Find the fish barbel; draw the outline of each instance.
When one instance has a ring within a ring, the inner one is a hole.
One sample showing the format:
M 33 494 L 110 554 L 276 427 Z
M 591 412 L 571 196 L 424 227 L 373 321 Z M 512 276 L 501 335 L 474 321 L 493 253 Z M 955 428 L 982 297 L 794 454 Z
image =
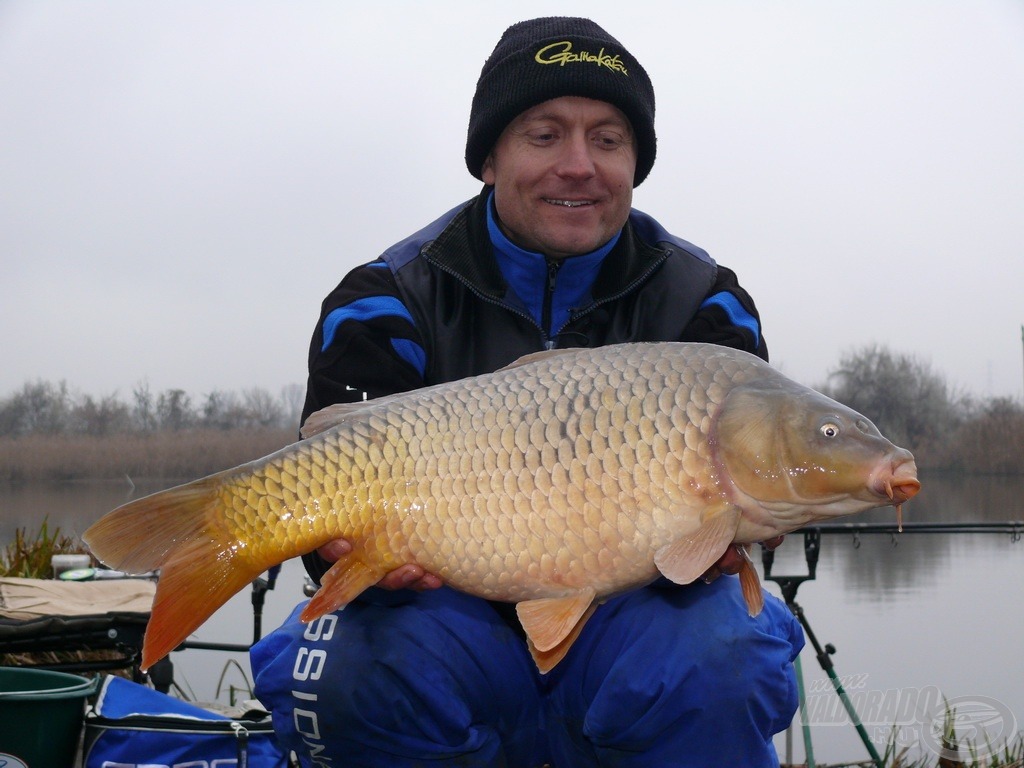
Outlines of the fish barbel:
M 306 621 L 336 610 L 403 563 L 416 563 L 454 588 L 491 600 L 514 602 L 538 668 L 547 672 L 563 657 L 592 611 L 605 598 L 649 583 L 661 574 L 680 585 L 696 580 L 733 544 L 763 541 L 811 522 L 905 501 L 920 490 L 913 455 L 887 441 L 866 418 L 819 393 L 795 383 L 752 354 L 709 344 L 666 342 L 551 351 L 528 356 L 499 371 L 360 403 L 331 406 L 308 419 L 301 441 L 259 460 L 125 504 L 96 522 L 83 536 L 93 553 L 109 566 L 131 573 L 161 571 L 143 650 L 144 670 L 166 655 L 231 597 L 268 568 L 342 537 L 354 548 L 332 566 L 301 616 Z M 762 593 L 754 567 L 748 563 L 740 577 L 752 616 L 761 609 Z

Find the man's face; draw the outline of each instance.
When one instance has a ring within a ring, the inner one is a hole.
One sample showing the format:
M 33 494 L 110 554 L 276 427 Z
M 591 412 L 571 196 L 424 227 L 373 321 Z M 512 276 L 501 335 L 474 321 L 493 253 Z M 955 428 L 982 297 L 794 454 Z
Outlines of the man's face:
M 517 245 L 556 258 L 587 253 L 605 244 L 622 228 L 630 212 L 636 157 L 632 127 L 623 113 L 609 103 L 573 96 L 552 99 L 523 112 L 505 128 L 482 167 L 483 182 L 494 186 L 496 210 L 505 234 Z

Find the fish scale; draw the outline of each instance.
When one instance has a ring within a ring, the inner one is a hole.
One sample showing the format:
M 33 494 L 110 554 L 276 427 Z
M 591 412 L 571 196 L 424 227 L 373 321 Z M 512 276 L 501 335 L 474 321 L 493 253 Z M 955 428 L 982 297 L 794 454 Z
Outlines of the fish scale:
M 869 424 L 862 416 L 786 378 L 750 354 L 717 346 L 671 342 L 549 352 L 530 356 L 501 371 L 356 404 L 333 406 L 309 418 L 303 441 L 260 460 L 121 506 L 92 526 L 84 537 L 99 558 L 119 569 L 162 572 L 142 658 L 145 668 L 170 650 L 227 599 L 268 567 L 342 537 L 353 546 L 323 577 L 323 586 L 302 614 L 306 620 L 343 605 L 398 566 L 415 562 L 453 587 L 489 599 L 515 602 L 539 667 L 546 672 L 564 655 L 597 602 L 663 575 L 682 584 L 694 580 L 734 542 L 747 543 L 790 530 L 812 519 L 903 501 L 919 488 L 910 454 L 889 444 L 876 430 L 851 426 L 836 445 L 822 443 L 818 423 Z M 741 574 L 752 613 L 759 609 L 760 590 L 752 566 Z M 746 488 L 793 496 L 783 517 L 778 497 L 768 506 Z M 825 497 L 803 479 L 824 474 Z M 776 455 L 800 466 L 774 466 Z

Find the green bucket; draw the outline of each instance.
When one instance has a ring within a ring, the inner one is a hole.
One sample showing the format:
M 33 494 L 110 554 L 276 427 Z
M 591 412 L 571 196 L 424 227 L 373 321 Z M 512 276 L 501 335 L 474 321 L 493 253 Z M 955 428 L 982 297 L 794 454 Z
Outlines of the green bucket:
M 80 739 L 85 707 L 85 699 L 95 691 L 96 682 L 77 675 L 38 669 L 0 667 L 0 764 L 13 768 L 51 768 L 57 766 L 74 766 Z

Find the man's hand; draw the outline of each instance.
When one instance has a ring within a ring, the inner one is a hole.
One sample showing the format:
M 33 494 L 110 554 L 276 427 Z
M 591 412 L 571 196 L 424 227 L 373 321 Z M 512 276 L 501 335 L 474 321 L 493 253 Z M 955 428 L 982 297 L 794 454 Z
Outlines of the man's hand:
M 443 583 L 436 575 L 425 572 L 423 568 L 417 565 L 409 563 L 403 565 L 387 574 L 378 582 L 377 586 L 385 589 L 392 590 L 407 588 L 417 591 L 422 591 L 439 588 Z M 336 539 L 324 545 L 317 549 L 317 554 L 325 560 L 332 563 L 352 551 L 352 544 L 344 539 Z
M 735 575 L 740 572 L 745 563 L 749 560 L 749 556 L 743 548 L 743 545 L 732 544 L 715 564 L 705 572 L 701 578 L 705 583 L 710 583 L 723 574 Z M 762 542 L 762 546 L 770 550 L 776 549 L 784 540 L 784 536 L 778 536 Z

